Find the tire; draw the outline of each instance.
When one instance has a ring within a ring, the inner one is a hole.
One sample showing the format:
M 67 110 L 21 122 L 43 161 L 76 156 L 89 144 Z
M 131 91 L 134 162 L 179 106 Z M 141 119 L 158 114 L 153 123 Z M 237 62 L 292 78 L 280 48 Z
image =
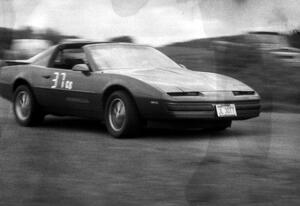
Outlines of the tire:
M 29 87 L 25 85 L 20 85 L 22 86 L 18 86 L 14 93 L 13 104 L 13 109 L 14 115 L 16 120 L 20 125 L 28 127 L 29 126 L 34 126 L 39 124 L 43 121 L 44 117 L 43 113 L 41 112 L 32 92 Z
M 108 131 L 113 137 L 118 138 L 126 138 L 135 137 L 140 134 L 141 128 L 141 119 L 134 101 L 128 93 L 124 91 L 116 91 L 111 94 L 106 102 L 105 111 L 105 123 Z

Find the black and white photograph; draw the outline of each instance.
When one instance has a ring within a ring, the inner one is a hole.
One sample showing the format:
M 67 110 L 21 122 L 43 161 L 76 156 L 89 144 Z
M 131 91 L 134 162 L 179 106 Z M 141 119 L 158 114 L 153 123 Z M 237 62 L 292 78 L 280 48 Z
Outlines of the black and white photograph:
M 300 0 L 77 0 L 0 0 L 0 206 L 212 206 L 296 206 L 300 205 Z

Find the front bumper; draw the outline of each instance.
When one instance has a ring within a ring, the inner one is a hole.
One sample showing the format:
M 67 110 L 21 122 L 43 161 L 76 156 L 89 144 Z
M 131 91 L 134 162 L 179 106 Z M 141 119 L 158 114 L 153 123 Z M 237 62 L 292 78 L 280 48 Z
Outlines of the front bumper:
M 259 116 L 260 110 L 260 100 L 240 100 L 238 101 L 202 101 L 197 102 L 193 101 L 189 102 L 183 102 L 161 101 L 157 101 L 156 104 L 151 104 L 151 100 L 144 109 L 140 110 L 143 116 L 147 119 L 155 120 L 170 119 L 188 119 L 211 120 L 242 120 L 252 118 Z M 218 104 L 235 104 L 237 116 L 233 117 L 219 117 L 218 118 L 215 105 Z

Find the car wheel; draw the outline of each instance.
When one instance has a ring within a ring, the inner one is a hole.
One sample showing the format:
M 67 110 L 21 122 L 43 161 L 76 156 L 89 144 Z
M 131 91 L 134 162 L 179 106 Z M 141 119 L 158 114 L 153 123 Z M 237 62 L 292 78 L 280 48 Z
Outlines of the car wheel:
M 28 86 L 22 85 L 17 88 L 14 93 L 13 105 L 13 109 L 15 117 L 18 123 L 23 126 L 31 126 L 36 125 L 42 122 L 44 116 L 40 111 L 32 93 Z
M 106 103 L 105 110 L 105 120 L 106 126 L 108 130 L 111 135 L 117 138 L 133 137 L 139 135 L 141 127 L 141 123 L 138 111 L 135 103 L 131 97 L 127 92 L 123 91 L 116 91 L 110 95 Z

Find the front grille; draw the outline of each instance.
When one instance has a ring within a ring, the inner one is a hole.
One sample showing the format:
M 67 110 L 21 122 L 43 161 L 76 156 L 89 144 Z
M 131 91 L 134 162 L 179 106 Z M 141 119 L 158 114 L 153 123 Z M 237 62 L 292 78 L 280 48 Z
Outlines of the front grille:
M 167 106 L 168 110 L 173 111 L 209 111 L 213 110 L 213 105 L 205 103 L 167 103 Z
M 260 101 L 258 100 L 254 100 L 252 101 L 242 101 L 234 102 L 230 101 L 216 102 L 170 102 L 166 104 L 169 111 L 213 111 L 216 104 L 235 104 L 236 108 L 236 110 L 258 110 L 260 107 Z

